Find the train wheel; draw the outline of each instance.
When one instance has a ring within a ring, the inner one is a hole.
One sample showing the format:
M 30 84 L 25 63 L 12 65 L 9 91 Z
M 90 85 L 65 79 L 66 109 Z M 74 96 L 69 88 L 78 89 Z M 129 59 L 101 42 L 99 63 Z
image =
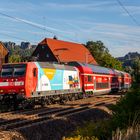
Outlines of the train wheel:
M 41 102 L 41 107 L 45 107 L 47 104 L 47 102 L 45 100 Z
M 35 107 L 35 103 L 34 102 L 30 102 L 29 105 L 29 109 L 33 109 Z
M 32 109 L 36 106 L 35 105 L 34 101 L 23 100 L 19 105 L 19 108 L 24 110 L 27 109 Z
M 70 95 L 69 98 L 70 101 L 74 101 L 75 100 L 75 96 L 74 95 Z
M 66 100 L 65 99 L 61 99 L 60 101 L 60 105 L 61 103 L 62 105 L 66 103 Z
M 80 95 L 76 94 L 75 95 L 75 100 L 78 100 L 80 98 L 78 96 Z
M 52 102 L 51 99 L 47 99 L 47 103 L 45 104 L 49 105 L 53 103 Z
M 47 97 L 43 97 L 40 99 L 40 103 L 41 107 L 45 107 L 48 103 L 48 98 Z
M 14 110 L 18 110 L 19 108 L 19 100 L 17 99 L 17 95 L 15 95 L 17 94 L 13 95 L 13 108 Z
M 78 96 L 79 99 L 83 99 L 83 97 L 84 99 L 83 94 L 79 93 Z
M 67 96 L 64 96 L 60 98 L 60 104 L 64 104 L 69 100 Z

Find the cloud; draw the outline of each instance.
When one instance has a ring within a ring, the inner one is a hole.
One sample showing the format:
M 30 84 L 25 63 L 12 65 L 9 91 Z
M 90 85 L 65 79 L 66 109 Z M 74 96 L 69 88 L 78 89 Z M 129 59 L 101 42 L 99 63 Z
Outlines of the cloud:
M 77 3 L 78 4 L 74 3 L 45 3 L 44 6 L 51 8 L 49 9 L 62 10 L 73 10 L 71 9 L 78 10 L 103 10 L 102 6 L 103 7 L 105 6 L 109 6 L 115 3 L 111 1 L 99 1 L 101 2 L 97 1 L 94 1 L 94 4 L 93 2 L 91 3 L 92 2 L 88 3 L 79 3 L 81 4 Z

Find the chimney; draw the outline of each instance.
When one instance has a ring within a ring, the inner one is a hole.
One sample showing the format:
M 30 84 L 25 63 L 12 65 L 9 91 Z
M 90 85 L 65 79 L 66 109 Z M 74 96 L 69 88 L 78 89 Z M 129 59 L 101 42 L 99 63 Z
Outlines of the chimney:
M 55 34 L 53 38 L 53 39 L 58 40 L 57 36 Z

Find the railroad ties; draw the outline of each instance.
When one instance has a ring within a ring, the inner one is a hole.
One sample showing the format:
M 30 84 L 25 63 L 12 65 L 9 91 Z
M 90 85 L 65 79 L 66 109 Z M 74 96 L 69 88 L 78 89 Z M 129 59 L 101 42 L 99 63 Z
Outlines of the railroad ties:
M 3 130 L 19 130 L 34 126 L 51 121 L 58 119 L 66 118 L 66 117 L 79 113 L 95 108 L 103 110 L 110 114 L 111 114 L 111 112 L 106 106 L 106 105 L 111 104 L 115 104 L 116 102 L 120 97 L 119 95 L 115 96 L 106 95 L 102 96 L 104 95 L 100 96 L 90 97 L 94 99 L 93 100 L 86 103 L 78 104 L 65 105 L 53 108 L 46 107 L 44 108 L 37 108 L 32 110 L 18 111 L 9 112 L 0 114 L 0 129 Z M 83 101 L 87 99 L 81 99 Z

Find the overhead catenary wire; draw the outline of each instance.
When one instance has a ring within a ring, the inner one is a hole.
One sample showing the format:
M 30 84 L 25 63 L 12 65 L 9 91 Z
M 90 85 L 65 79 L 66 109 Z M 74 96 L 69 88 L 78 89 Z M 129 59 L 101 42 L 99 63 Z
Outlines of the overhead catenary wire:
M 44 26 L 40 24 L 32 22 L 31 21 L 19 18 L 18 18 L 14 16 L 9 15 L 2 12 L 0 12 L 0 16 L 1 15 L 8 18 L 18 21 L 19 21 L 26 24 L 36 28 L 40 29 L 44 31 L 44 30 L 54 35 L 61 36 L 64 38 L 66 38 L 70 40 L 74 40 L 73 39 L 65 36 L 59 33 L 56 33 L 56 31 L 59 32 L 61 32 L 69 34 L 71 33 L 72 35 L 72 32 L 63 31 L 53 28 Z
M 32 22 L 31 21 L 19 18 L 13 16 L 0 12 L 0 15 L 13 19 L 24 23 L 32 26 L 37 28 L 42 29 L 54 34 L 55 33 L 51 30 L 54 30 L 60 32 L 65 32 L 67 31 L 63 31 L 53 28 L 44 26 L 40 24 Z M 66 32 L 69 33 L 71 32 Z
M 123 4 L 120 0 L 116 0 L 118 3 L 122 8 L 128 15 L 137 26 L 140 26 L 140 24 L 136 19 L 128 10 Z

